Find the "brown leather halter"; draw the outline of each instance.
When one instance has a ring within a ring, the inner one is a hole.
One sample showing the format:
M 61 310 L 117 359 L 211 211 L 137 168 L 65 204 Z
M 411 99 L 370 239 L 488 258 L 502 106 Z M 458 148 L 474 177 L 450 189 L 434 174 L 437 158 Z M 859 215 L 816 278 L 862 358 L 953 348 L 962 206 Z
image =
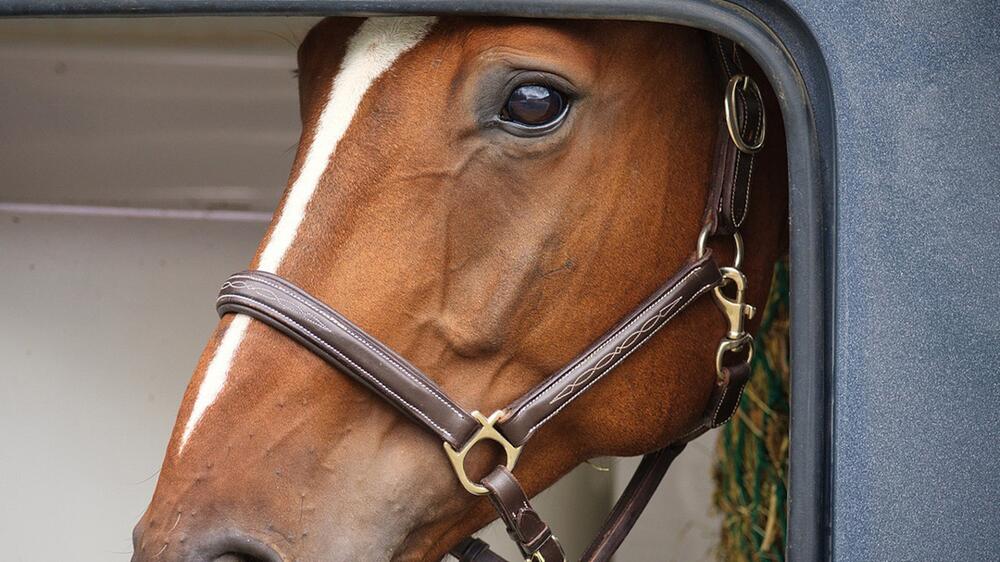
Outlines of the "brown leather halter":
M 259 271 L 246 271 L 231 276 L 222 287 L 217 303 L 218 314 L 245 313 L 279 330 L 343 372 L 359 381 L 439 437 L 461 483 L 471 494 L 487 496 L 507 526 L 507 530 L 529 562 L 562 562 L 566 559 L 558 540 L 530 505 L 513 472 L 521 450 L 538 429 L 611 371 L 697 298 L 712 292 L 729 325 L 718 347 L 716 359 L 717 382 L 702 420 L 678 441 L 658 451 L 646 455 L 597 537 L 582 558 L 587 561 L 606 561 L 615 552 L 640 515 L 670 465 L 690 440 L 726 422 L 734 413 L 749 375 L 754 340 L 743 328 L 755 309 L 743 301 L 746 279 L 740 270 L 744 246 L 738 230 L 746 218 L 755 153 L 761 149 L 765 136 L 765 115 L 760 90 L 743 68 L 740 48 L 733 42 L 713 35 L 711 39 L 726 83 L 723 112 L 716 146 L 715 171 L 695 253 L 671 278 L 587 350 L 514 403 L 488 416 L 465 410 L 413 365 L 332 309 L 279 276 Z M 496 442 L 505 450 L 506 461 L 477 483 L 469 480 L 463 462 L 470 449 L 484 439 Z M 463 562 L 499 562 L 503 560 L 478 539 L 467 538 L 451 553 Z M 715 236 L 731 236 L 736 247 L 733 266 L 720 266 L 705 242 Z M 728 295 L 722 289 L 734 284 Z

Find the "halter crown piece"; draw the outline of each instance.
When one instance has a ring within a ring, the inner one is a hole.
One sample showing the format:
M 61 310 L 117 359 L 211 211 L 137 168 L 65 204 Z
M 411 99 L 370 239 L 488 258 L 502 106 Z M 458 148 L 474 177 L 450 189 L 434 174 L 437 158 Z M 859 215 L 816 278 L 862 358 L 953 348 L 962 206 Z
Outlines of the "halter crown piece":
M 231 276 L 222 287 L 217 303 L 218 314 L 245 313 L 286 334 L 345 374 L 354 378 L 440 438 L 461 485 L 472 494 L 486 496 L 496 509 L 527 562 L 564 562 L 565 556 L 557 538 L 532 507 L 513 473 L 523 448 L 538 429 L 597 382 L 696 299 L 711 292 L 729 326 L 716 351 L 716 382 L 708 407 L 700 422 L 674 444 L 646 455 L 601 530 L 581 560 L 608 561 L 637 520 L 670 465 L 690 440 L 731 419 L 749 376 L 754 341 L 744 326 L 755 310 L 743 300 L 747 279 L 740 270 L 744 249 L 739 229 L 746 218 L 754 157 L 763 145 L 766 125 L 760 89 L 743 68 L 740 48 L 732 41 L 714 35 L 710 38 L 726 83 L 724 103 L 715 153 L 715 168 L 701 232 L 693 256 L 638 307 L 571 362 L 510 405 L 487 416 L 477 411 L 467 412 L 412 364 L 325 304 L 279 276 L 259 271 L 245 271 Z M 465 472 L 464 457 L 478 442 L 490 440 L 500 444 L 507 459 L 479 482 L 473 482 Z M 467 538 L 451 553 L 462 562 L 504 562 L 479 539 Z M 734 264 L 720 267 L 707 244 L 709 237 L 730 236 L 735 246 Z

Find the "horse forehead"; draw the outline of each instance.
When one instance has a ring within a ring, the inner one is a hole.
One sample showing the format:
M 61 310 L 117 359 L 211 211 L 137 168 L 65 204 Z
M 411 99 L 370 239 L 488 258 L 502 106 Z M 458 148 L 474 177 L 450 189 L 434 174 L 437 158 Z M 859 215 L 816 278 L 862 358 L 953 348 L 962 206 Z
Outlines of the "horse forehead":
M 621 81 L 620 73 L 631 73 L 628 69 L 652 63 L 654 57 L 638 56 L 623 56 L 662 36 L 663 25 L 640 22 L 601 22 L 582 20 L 544 20 L 465 17 L 452 16 L 438 18 L 430 32 L 407 56 L 412 59 L 426 61 L 431 69 L 440 69 L 446 75 L 448 67 L 467 73 L 475 63 L 500 58 L 515 66 L 537 66 L 536 70 L 564 71 L 569 77 L 585 82 L 598 82 L 604 79 Z M 300 71 L 323 76 L 338 69 L 342 62 L 346 44 L 365 19 L 348 17 L 328 17 L 312 28 L 299 47 Z M 423 80 L 431 78 L 423 64 L 409 66 L 410 71 L 421 72 Z M 397 69 L 392 73 L 401 79 L 410 72 L 404 69 Z
M 650 53 L 635 50 L 648 48 L 661 39 L 670 35 L 663 32 L 667 25 L 657 23 L 578 20 L 536 20 L 522 19 L 502 20 L 454 17 L 441 19 L 432 35 L 460 41 L 467 50 L 481 51 L 498 47 L 533 55 L 557 59 L 569 64 L 602 65 L 618 61 L 629 64 L 650 64 L 653 58 Z

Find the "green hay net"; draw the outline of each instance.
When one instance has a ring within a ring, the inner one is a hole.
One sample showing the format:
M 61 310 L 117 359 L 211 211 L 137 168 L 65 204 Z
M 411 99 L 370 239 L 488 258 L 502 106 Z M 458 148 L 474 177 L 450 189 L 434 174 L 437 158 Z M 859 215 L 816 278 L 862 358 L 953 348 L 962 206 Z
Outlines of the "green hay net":
M 723 516 L 719 556 L 724 561 L 758 561 L 783 560 L 787 522 L 786 517 L 789 413 L 788 402 L 789 377 L 788 314 L 788 269 L 786 261 L 776 265 L 769 297 L 755 341 L 752 378 L 743 395 L 736 415 L 722 430 L 718 441 L 715 472 L 716 490 L 714 501 Z

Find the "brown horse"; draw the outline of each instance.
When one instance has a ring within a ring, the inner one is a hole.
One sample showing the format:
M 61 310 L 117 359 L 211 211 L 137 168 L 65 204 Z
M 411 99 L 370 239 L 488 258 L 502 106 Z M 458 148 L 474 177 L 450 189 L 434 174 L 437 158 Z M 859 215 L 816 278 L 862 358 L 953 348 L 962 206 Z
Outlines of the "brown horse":
M 701 31 L 639 22 L 485 20 L 469 18 L 326 19 L 310 32 L 298 52 L 303 133 L 285 197 L 251 265 L 293 280 L 405 356 L 465 407 L 490 412 L 518 397 L 587 346 L 653 290 L 690 255 L 700 228 L 722 95 Z M 439 560 L 451 546 L 495 517 L 486 501 L 462 492 L 438 441 L 367 390 L 275 330 L 244 315 L 227 315 L 209 341 L 183 400 L 152 502 L 134 531 L 134 561 L 167 560 Z M 533 495 L 585 460 L 598 455 L 635 455 L 664 446 L 679 436 L 703 411 L 714 383 L 714 352 L 723 324 L 711 299 L 703 299 L 543 429 L 526 448 L 516 474 Z M 744 229 L 751 303 L 762 304 L 785 231 L 786 185 L 780 125 L 774 124 L 757 169 L 751 215 Z M 473 463 L 485 468 L 489 458 L 482 452 Z

